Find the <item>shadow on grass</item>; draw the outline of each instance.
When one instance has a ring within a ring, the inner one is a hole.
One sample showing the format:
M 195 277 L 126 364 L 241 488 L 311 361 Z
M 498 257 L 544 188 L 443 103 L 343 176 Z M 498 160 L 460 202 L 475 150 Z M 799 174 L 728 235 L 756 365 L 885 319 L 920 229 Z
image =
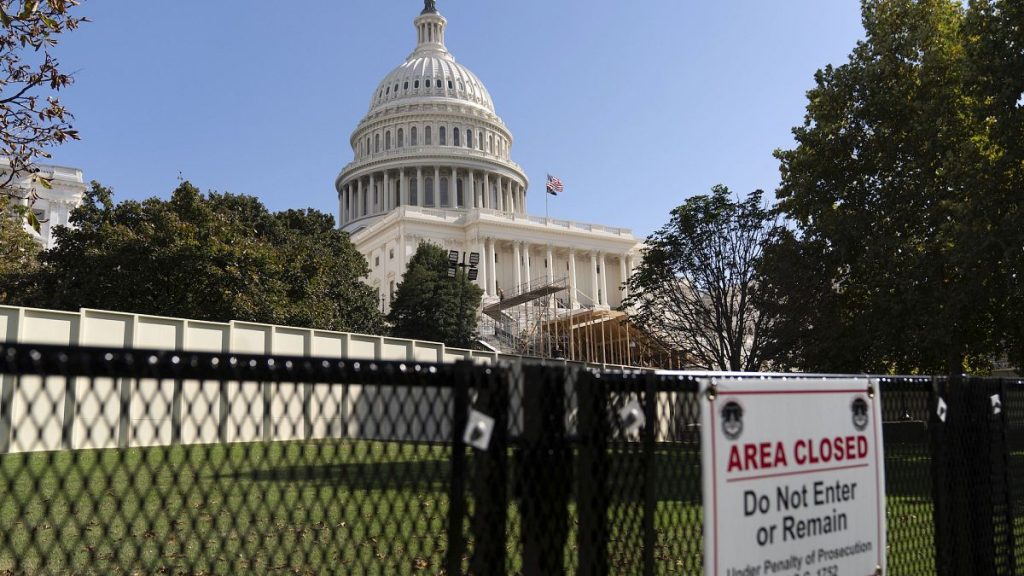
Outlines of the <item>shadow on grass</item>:
M 273 468 L 237 472 L 217 475 L 217 479 L 246 480 L 260 482 L 295 482 L 312 484 L 318 486 L 334 486 L 357 490 L 416 489 L 434 491 L 446 491 L 450 480 L 450 462 L 446 459 L 428 459 L 411 461 L 365 462 L 277 466 Z

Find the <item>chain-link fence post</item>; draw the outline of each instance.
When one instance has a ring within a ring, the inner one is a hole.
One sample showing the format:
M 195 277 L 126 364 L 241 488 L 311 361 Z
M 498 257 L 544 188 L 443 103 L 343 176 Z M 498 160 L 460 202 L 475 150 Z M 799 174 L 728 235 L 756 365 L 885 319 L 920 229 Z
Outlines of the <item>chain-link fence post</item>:
M 467 513 L 465 492 L 467 463 L 466 446 L 462 437 L 468 421 L 469 401 L 469 391 L 472 381 L 472 372 L 463 368 L 455 371 L 452 392 L 452 426 L 451 433 L 452 450 L 449 474 L 448 547 L 446 558 L 446 575 L 451 576 L 460 576 L 462 572 L 462 563 L 466 549 L 466 542 L 463 530 L 464 519 Z
M 477 369 L 473 371 L 476 379 L 477 398 L 476 409 L 495 419 L 488 449 L 475 451 L 473 460 L 474 474 L 473 482 L 474 510 L 472 524 L 474 547 L 470 568 L 470 574 L 501 574 L 505 572 L 508 517 L 508 436 L 509 392 L 513 383 L 510 371 L 497 374 L 489 368 L 484 371 Z
M 517 472 L 520 476 L 523 560 L 523 576 L 556 576 L 565 572 L 564 550 L 568 532 L 568 506 L 572 477 L 571 455 L 567 445 L 565 421 L 566 407 L 564 369 L 540 366 L 528 366 L 526 372 L 523 400 L 524 426 L 520 456 Z
M 589 372 L 580 372 L 577 379 L 579 444 L 577 488 L 577 509 L 579 524 L 577 539 L 580 574 L 586 576 L 605 576 L 609 575 L 608 548 L 609 530 L 608 526 L 609 490 L 608 484 L 609 470 L 608 444 L 611 433 L 606 384 L 600 374 Z

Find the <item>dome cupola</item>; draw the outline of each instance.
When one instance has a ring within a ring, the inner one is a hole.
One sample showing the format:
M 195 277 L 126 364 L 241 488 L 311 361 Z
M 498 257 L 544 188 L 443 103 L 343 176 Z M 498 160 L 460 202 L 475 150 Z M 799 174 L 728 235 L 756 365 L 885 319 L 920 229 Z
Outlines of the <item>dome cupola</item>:
M 457 62 L 444 43 L 448 20 L 438 11 L 435 0 L 425 0 L 423 10 L 413 21 L 417 36 L 415 48 L 403 63 L 386 75 L 372 95 L 368 112 L 351 136 L 351 144 L 355 159 L 342 170 L 335 182 L 340 204 L 340 219 L 343 229 L 354 231 L 367 227 L 380 217 L 404 206 L 463 211 L 478 208 L 525 214 L 527 179 L 521 168 L 510 159 L 512 135 L 497 114 L 491 97 L 481 81 L 467 68 Z

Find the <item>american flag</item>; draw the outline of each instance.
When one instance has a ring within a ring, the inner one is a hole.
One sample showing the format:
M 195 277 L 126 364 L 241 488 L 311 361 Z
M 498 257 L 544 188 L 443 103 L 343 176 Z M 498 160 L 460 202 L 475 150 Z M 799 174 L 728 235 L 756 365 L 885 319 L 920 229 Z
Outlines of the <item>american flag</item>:
M 548 174 L 547 179 L 546 192 L 552 195 L 556 195 L 559 193 L 564 191 L 564 186 L 561 180 L 554 176 Z

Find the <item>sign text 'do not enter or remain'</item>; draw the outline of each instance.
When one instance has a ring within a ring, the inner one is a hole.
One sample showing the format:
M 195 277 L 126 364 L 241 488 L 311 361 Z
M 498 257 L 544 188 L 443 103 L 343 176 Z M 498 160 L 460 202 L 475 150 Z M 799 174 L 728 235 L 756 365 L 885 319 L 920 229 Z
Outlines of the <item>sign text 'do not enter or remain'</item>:
M 705 574 L 719 576 L 867 576 L 885 570 L 885 503 L 879 398 L 868 378 L 716 378 L 704 382 L 702 398 L 702 443 L 705 504 Z

